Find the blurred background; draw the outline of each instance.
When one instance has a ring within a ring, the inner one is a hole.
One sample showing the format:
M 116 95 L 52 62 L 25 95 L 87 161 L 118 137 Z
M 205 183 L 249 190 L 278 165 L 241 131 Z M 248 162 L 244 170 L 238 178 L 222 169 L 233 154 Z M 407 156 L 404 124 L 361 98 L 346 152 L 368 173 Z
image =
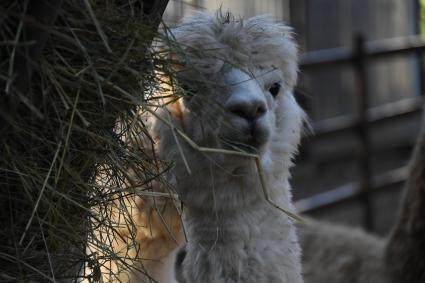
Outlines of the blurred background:
M 301 56 L 300 76 L 296 96 L 311 119 L 312 133 L 305 134 L 293 174 L 294 199 L 298 211 L 329 222 L 362 227 L 368 231 L 381 235 L 387 234 L 395 221 L 407 170 L 407 165 L 418 130 L 424 91 L 423 64 L 420 52 L 425 46 L 422 41 L 425 19 L 425 0 L 237 0 L 227 1 L 205 0 L 170 1 L 164 16 L 165 21 L 171 25 L 196 10 L 214 11 L 221 6 L 224 11 L 229 10 L 237 16 L 246 17 L 262 14 L 268 14 L 294 27 L 296 39 L 300 46 Z

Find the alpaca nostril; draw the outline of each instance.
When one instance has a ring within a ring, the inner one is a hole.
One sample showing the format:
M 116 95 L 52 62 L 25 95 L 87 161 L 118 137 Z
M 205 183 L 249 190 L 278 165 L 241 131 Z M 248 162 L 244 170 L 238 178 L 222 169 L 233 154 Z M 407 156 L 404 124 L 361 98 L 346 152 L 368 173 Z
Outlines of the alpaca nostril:
M 247 102 L 234 104 L 230 105 L 227 106 L 227 110 L 235 115 L 243 118 L 247 120 L 252 120 L 257 119 L 264 115 L 267 112 L 265 104 L 261 101 L 251 103 Z
M 260 117 L 266 113 L 266 109 L 264 104 L 260 104 L 262 105 L 259 105 L 256 111 L 256 118 Z
M 236 109 L 231 109 L 230 112 L 237 116 L 239 116 L 245 118 L 247 117 L 245 116 L 247 116 L 245 111 L 242 110 L 244 109 L 234 108 Z

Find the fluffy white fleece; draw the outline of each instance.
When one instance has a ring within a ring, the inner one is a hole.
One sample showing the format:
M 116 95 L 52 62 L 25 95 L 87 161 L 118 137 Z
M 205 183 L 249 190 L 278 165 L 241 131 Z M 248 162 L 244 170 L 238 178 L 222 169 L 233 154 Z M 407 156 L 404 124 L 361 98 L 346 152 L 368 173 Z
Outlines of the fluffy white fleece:
M 367 233 L 358 228 L 352 228 L 310 220 L 299 226 L 300 242 L 303 253 L 303 276 L 306 283 L 346 283 L 350 282 L 369 283 L 384 283 L 389 282 L 387 275 L 384 259 L 386 244 L 386 240 Z
M 173 164 L 168 176 L 184 205 L 184 227 L 187 234 L 186 255 L 182 264 L 182 276 L 186 282 L 226 282 L 301 283 L 300 250 L 293 222 L 288 216 L 266 202 L 254 158 L 216 152 L 208 153 L 199 151 L 188 144 L 176 131 L 177 128 L 201 147 L 233 150 L 237 147 L 252 153 L 258 153 L 271 199 L 282 208 L 293 210 L 289 182 L 291 162 L 299 141 L 304 115 L 292 94 L 297 75 L 297 48 L 291 36 L 291 29 L 282 24 L 275 23 L 267 17 L 255 17 L 247 20 L 235 19 L 231 15 L 215 16 L 203 13 L 197 13 L 172 30 L 175 39 L 182 47 L 182 51 L 174 56 L 180 65 L 179 82 L 196 94 L 181 99 L 158 112 L 161 118 L 172 123 L 175 128 L 156 120 L 153 135 L 159 145 L 158 154 L 162 159 Z M 258 117 L 245 117 L 243 111 L 251 109 L 257 102 L 260 106 Z M 271 89 L 280 85 L 279 92 L 273 96 Z

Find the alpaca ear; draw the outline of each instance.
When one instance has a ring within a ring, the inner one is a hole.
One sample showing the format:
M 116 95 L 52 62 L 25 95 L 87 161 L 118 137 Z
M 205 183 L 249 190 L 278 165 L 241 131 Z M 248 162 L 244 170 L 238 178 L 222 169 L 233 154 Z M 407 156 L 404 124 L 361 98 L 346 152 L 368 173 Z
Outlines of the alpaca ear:
M 164 102 L 163 105 L 167 105 L 157 114 L 167 121 L 167 124 L 160 121 L 156 121 L 155 131 L 160 139 L 161 135 L 164 128 L 168 129 L 171 125 L 176 128 L 186 132 L 186 128 L 185 109 L 182 98 L 173 97 L 175 98 L 168 102 Z
M 177 123 L 176 127 L 177 126 L 181 127 L 184 131 L 185 127 L 185 116 L 184 118 L 185 112 L 185 108 L 183 104 L 183 99 L 181 98 L 176 98 L 175 100 L 167 105 L 167 109 L 171 115 L 175 123 L 176 121 Z

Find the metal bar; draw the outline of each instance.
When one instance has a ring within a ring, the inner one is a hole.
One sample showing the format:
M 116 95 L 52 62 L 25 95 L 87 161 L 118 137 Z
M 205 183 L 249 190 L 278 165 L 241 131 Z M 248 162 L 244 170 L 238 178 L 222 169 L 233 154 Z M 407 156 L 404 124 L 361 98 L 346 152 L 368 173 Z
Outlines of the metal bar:
M 414 35 L 415 36 L 401 37 L 381 40 L 365 42 L 364 51 L 364 55 L 367 60 L 378 59 L 394 55 L 400 55 L 425 51 L 425 43 L 420 36 Z M 348 64 L 351 64 L 356 55 L 354 50 L 352 48 L 340 47 L 341 48 L 326 49 L 304 53 L 301 57 L 300 64 L 302 69 L 306 69 L 318 67 L 325 67 Z
M 353 182 L 325 192 L 314 195 L 314 196 L 295 201 L 295 207 L 297 212 L 304 213 L 314 212 L 320 209 L 329 208 L 345 202 L 352 201 L 358 199 L 361 191 L 359 183 Z M 370 193 L 375 193 L 394 185 L 398 185 L 404 182 L 407 178 L 409 167 L 405 166 L 373 177 L 370 188 Z

